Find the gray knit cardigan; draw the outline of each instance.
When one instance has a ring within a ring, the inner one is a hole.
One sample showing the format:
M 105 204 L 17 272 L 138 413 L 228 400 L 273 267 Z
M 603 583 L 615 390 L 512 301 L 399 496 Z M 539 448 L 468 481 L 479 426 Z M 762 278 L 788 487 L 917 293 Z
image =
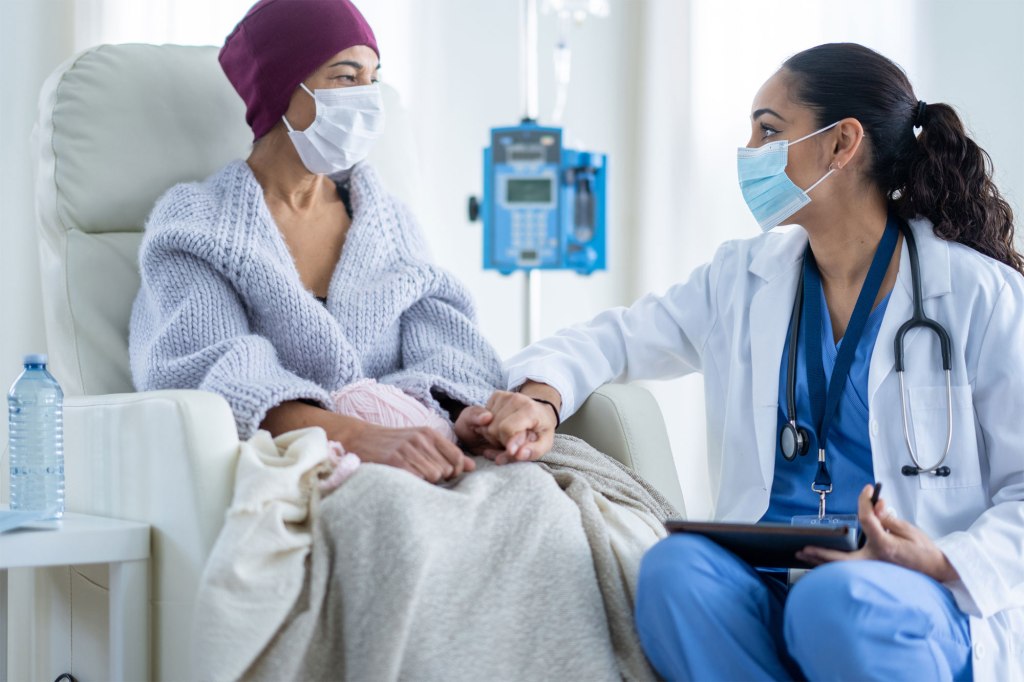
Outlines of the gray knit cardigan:
M 159 200 L 148 220 L 140 251 L 141 287 L 133 307 L 130 328 L 130 361 L 137 391 L 180 388 L 207 390 L 222 395 L 232 407 L 240 439 L 251 437 L 269 409 L 287 400 L 307 399 L 328 407 L 329 393 L 365 376 L 397 387 L 448 418 L 435 396 L 438 391 L 465 405 L 483 403 L 501 382 L 500 358 L 478 330 L 472 301 L 466 289 L 449 273 L 430 263 L 421 231 L 405 206 L 386 193 L 373 169 L 364 164 L 352 171 L 349 187 L 353 218 L 339 261 L 333 273 L 325 306 L 303 287 L 293 259 L 265 204 L 262 189 L 245 162 L 235 161 L 203 182 L 178 184 Z

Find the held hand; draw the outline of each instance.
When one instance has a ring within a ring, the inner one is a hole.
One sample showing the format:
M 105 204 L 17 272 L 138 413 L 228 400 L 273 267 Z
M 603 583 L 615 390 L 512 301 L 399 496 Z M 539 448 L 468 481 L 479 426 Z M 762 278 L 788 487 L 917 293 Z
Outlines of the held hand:
M 342 442 L 346 449 L 359 455 L 363 461 L 389 465 L 405 470 L 431 483 L 436 483 L 444 479 L 450 479 L 475 469 L 475 462 L 464 454 L 458 447 L 431 427 L 391 428 L 366 423 L 361 428 Z
M 552 445 L 557 419 L 550 405 L 537 401 L 525 394 L 502 391 L 496 391 L 488 401 L 487 408 L 493 415 L 493 419 L 486 429 L 487 437 L 491 443 L 502 446 L 501 450 L 494 455 L 493 460 L 499 465 L 511 462 L 537 460 L 549 451 Z
M 925 533 L 911 523 L 899 519 L 891 512 L 886 510 L 884 500 L 879 500 L 872 509 L 871 500 L 873 486 L 867 485 L 858 498 L 858 517 L 867 541 L 863 548 L 853 552 L 845 552 L 817 547 L 807 547 L 796 554 L 797 558 L 815 566 L 834 561 L 866 559 L 884 561 L 918 571 L 940 582 L 956 581 L 959 576 L 942 551 Z
M 499 442 L 492 442 L 488 436 L 487 427 L 492 423 L 494 416 L 489 410 L 480 406 L 468 406 L 461 412 L 454 425 L 454 430 L 462 446 L 473 454 L 485 456 L 493 460 L 503 451 L 503 445 Z

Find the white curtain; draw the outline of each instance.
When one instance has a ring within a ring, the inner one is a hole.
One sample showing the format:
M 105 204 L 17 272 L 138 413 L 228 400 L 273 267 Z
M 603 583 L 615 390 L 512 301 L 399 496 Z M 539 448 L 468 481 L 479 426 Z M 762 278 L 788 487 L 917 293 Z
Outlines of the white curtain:
M 34 223 L 34 182 L 30 134 L 35 120 L 36 102 L 40 88 L 50 71 L 73 53 L 72 1 L 54 0 L 44 3 L 33 0 L 4 0 L 0 5 L 0 92 L 4 93 L 0 106 L 0 385 L 5 393 L 21 370 L 23 354 L 46 351 L 41 308 L 37 243 L 34 231 L 26 228 Z M 0 455 L 0 501 L 6 501 L 8 466 L 5 456 Z M 7 419 L 0 419 L 0 452 L 6 452 Z
M 157 0 L 76 0 L 74 13 L 76 50 L 103 43 L 126 43 L 130 42 L 160 44 L 167 43 L 197 45 L 220 45 L 254 0 Z

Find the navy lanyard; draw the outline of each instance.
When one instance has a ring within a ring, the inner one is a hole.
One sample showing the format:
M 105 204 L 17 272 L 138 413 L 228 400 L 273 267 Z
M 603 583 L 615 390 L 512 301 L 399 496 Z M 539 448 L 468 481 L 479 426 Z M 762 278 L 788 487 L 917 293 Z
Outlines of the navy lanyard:
M 899 235 L 898 218 L 890 215 L 859 295 L 841 344 L 830 380 L 827 385 L 822 357 L 821 277 L 809 244 L 805 254 L 803 268 L 803 315 L 807 324 L 804 336 L 804 349 L 808 386 L 813 422 L 816 432 L 819 452 L 817 472 L 811 487 L 820 497 L 819 516 L 824 516 L 825 496 L 832 491 L 832 483 L 825 459 L 825 451 L 828 434 L 837 409 L 860 341 L 869 316 L 895 250 Z

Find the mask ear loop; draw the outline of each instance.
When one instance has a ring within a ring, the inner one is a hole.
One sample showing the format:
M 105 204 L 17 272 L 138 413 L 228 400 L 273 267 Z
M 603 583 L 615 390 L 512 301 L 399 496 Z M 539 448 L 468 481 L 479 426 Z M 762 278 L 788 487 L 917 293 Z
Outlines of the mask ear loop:
M 837 121 L 820 129 L 819 129 L 800 138 L 795 141 L 787 143 L 790 147 L 796 144 L 838 125 L 842 121 Z M 831 175 L 838 169 L 834 168 L 835 162 L 829 164 L 829 168 L 827 173 L 809 187 L 802 191 L 806 194 L 815 188 Z
M 810 138 L 834 127 L 838 125 L 842 121 L 837 121 L 833 123 L 808 134 L 800 138 L 795 141 L 789 143 L 789 147 Z
M 810 192 L 830 176 L 838 170 L 833 161 L 828 168 L 828 172 L 804 191 L 806 193 Z
M 300 87 L 312 97 L 316 100 L 314 93 L 303 83 L 299 83 Z M 282 115 L 282 120 L 287 128 L 288 132 L 294 132 L 294 129 L 288 121 L 284 115 Z

